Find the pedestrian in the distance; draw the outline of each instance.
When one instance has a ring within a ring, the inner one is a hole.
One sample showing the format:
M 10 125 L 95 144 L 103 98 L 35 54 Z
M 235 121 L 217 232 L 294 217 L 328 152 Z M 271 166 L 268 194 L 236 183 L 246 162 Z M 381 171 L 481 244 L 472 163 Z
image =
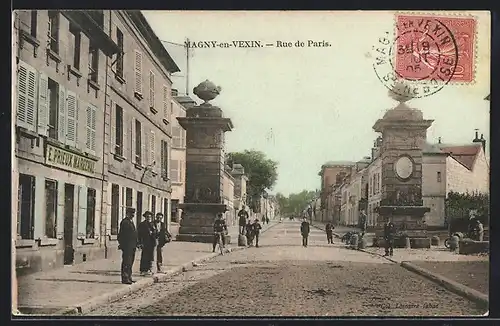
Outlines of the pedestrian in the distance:
M 484 229 L 483 225 L 478 218 L 476 221 L 474 229 L 475 239 L 473 240 L 479 241 L 483 241 L 484 235 Z
M 215 252 L 216 247 L 218 243 L 220 236 L 223 246 L 225 246 L 225 236 L 227 232 L 227 225 L 222 213 L 218 213 L 213 227 L 214 233 L 213 248 L 213 252 Z
M 163 247 L 172 240 L 172 235 L 167 231 L 166 225 L 163 221 L 163 217 L 164 217 L 162 213 L 157 213 L 155 219 L 155 223 L 154 223 L 157 241 L 156 252 L 156 257 L 157 273 L 163 273 L 162 266 L 163 260 L 162 253 Z
M 247 244 L 249 247 L 253 245 L 253 241 L 254 235 L 253 225 L 250 219 L 248 219 L 246 226 L 246 230 Z
M 239 221 L 239 232 L 241 235 L 245 235 L 246 222 L 249 217 L 249 215 L 244 206 L 238 213 Z
M 333 233 L 334 225 L 329 222 L 328 222 L 325 227 L 325 232 L 326 230 L 328 244 L 333 244 Z
M 310 230 L 310 225 L 306 218 L 304 216 L 303 221 L 301 224 L 301 229 L 300 227 L 302 238 L 302 245 L 305 247 L 309 246 L 308 245 L 308 238 Z
M 138 231 L 139 245 L 142 250 L 141 254 L 140 267 L 141 276 L 144 276 L 153 274 L 152 269 L 152 264 L 154 260 L 154 252 L 156 244 L 156 233 L 153 221 L 153 213 L 147 210 L 143 215 L 146 219 L 140 223 L 138 227 Z
M 269 224 L 270 222 L 269 216 L 268 218 L 266 215 L 266 224 Z
M 133 220 L 135 213 L 135 208 L 127 207 L 126 210 L 125 218 L 121 221 L 117 238 L 119 244 L 118 249 L 122 250 L 121 277 L 121 282 L 124 284 L 131 284 L 135 282 L 132 279 L 132 269 L 135 258 L 135 254 L 137 245 L 137 235 L 136 228 L 133 222 Z
M 262 228 L 262 227 L 258 219 L 256 219 L 253 224 L 253 230 L 255 238 L 256 244 L 256 245 L 254 246 L 259 247 L 259 239 L 260 231 Z
M 393 256 L 394 243 L 395 233 L 396 235 L 396 230 L 395 226 L 390 219 L 387 219 L 387 220 L 384 226 L 384 230 L 385 250 L 385 256 Z
M 360 212 L 359 217 L 359 221 L 361 232 L 361 238 L 363 237 L 366 231 L 367 225 L 367 217 L 366 213 L 364 209 L 363 208 Z

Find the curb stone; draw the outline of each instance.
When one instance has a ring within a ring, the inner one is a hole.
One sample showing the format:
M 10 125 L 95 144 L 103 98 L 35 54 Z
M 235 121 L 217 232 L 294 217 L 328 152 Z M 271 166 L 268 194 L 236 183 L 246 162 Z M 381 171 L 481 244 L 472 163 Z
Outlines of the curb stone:
M 106 293 L 77 305 L 63 309 L 52 315 L 72 315 L 85 313 L 90 311 L 104 303 L 115 301 L 121 297 L 138 291 L 151 285 L 162 281 L 184 272 L 195 265 L 219 256 L 221 254 L 217 252 L 215 253 L 211 253 L 178 266 L 176 266 L 162 274 L 155 274 L 150 278 L 142 279 L 128 286 L 112 292 Z M 229 253 L 240 250 L 246 249 L 246 247 L 237 247 L 233 248 L 229 248 Z M 279 223 L 271 225 L 261 232 L 263 233 L 277 225 Z
M 447 278 L 441 275 L 432 272 L 428 270 L 421 267 L 415 265 L 409 262 L 401 262 L 400 266 L 415 273 L 427 278 L 444 287 L 450 291 L 462 296 L 478 304 L 487 308 L 489 304 L 489 299 L 488 295 L 482 293 L 476 290 L 454 281 Z

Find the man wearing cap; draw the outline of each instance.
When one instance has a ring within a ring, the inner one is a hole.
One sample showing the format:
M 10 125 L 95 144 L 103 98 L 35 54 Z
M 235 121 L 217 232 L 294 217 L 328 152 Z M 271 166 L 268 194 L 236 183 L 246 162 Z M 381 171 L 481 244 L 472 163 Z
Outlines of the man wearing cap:
M 157 240 L 156 253 L 157 273 L 162 273 L 162 261 L 163 263 L 162 255 L 162 251 L 165 244 L 171 241 L 172 237 L 170 233 L 169 233 L 163 220 L 163 213 L 157 213 L 155 219 L 154 223 L 156 236 Z
M 260 231 L 262 228 L 261 223 L 260 225 L 259 219 L 255 219 L 254 223 L 253 224 L 253 230 L 255 238 L 256 243 L 255 247 L 258 248 L 259 246 L 259 239 Z
M 125 218 L 121 221 L 117 238 L 119 245 L 118 249 L 122 250 L 121 278 L 123 284 L 131 284 L 135 281 L 132 280 L 132 267 L 135 259 L 135 255 L 137 244 L 137 234 L 135 226 L 132 220 L 135 214 L 135 208 L 127 207 L 126 212 Z
M 249 215 L 244 206 L 243 207 L 238 213 L 239 221 L 239 231 L 241 235 L 244 235 L 245 233 L 246 222 L 249 217 Z
M 224 246 L 225 244 L 225 239 L 224 232 L 227 232 L 227 225 L 224 219 L 223 220 L 223 215 L 222 213 L 218 213 L 217 217 L 214 223 L 213 230 L 214 228 L 213 252 L 214 252 L 220 236 L 221 238 L 222 236 L 222 242 Z
M 153 217 L 153 213 L 150 211 L 146 211 L 143 215 L 146 219 L 139 224 L 138 229 L 139 246 L 142 248 L 140 264 L 140 268 L 141 276 L 152 275 L 152 263 L 154 259 L 154 251 L 156 244 L 156 233 L 154 225 L 152 221 Z

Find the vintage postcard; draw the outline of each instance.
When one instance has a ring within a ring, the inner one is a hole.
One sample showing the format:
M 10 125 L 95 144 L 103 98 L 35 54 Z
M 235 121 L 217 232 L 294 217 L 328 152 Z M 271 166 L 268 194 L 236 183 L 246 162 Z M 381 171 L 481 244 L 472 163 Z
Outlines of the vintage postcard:
M 12 114 L 12 191 L 19 195 L 12 203 L 12 310 L 14 315 L 202 317 L 281 316 L 485 316 L 489 310 L 489 183 L 490 13 L 478 11 L 437 12 L 423 11 L 235 11 L 13 10 Z

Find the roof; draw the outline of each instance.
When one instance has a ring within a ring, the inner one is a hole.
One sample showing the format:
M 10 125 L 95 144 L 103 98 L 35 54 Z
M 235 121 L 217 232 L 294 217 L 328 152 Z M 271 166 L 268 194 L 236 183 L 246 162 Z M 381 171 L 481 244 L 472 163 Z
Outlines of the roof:
M 324 162 L 323 167 L 328 167 L 345 166 L 353 166 L 357 163 L 350 161 L 329 161 L 325 163 Z
M 443 152 L 439 146 L 439 144 L 435 144 L 425 143 L 423 149 L 423 153 L 430 154 L 447 154 Z
M 475 160 L 482 147 L 482 143 L 472 143 L 474 144 L 460 145 L 437 144 L 441 150 L 443 152 L 450 155 L 452 157 L 467 168 L 467 169 L 472 170 Z
M 165 48 L 160 40 L 155 33 L 143 14 L 138 10 L 126 10 L 126 12 L 136 25 L 148 44 L 155 55 L 168 72 L 171 73 L 179 72 L 180 69 Z

